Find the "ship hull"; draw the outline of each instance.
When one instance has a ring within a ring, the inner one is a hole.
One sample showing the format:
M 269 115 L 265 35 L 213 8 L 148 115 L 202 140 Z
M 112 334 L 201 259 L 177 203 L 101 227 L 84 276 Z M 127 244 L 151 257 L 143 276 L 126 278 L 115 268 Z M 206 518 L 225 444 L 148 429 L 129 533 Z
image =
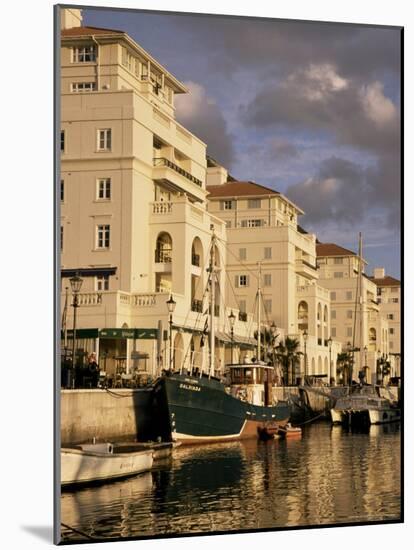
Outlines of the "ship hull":
M 206 376 L 198 377 L 176 374 L 171 374 L 158 380 L 155 386 L 155 391 L 166 404 L 170 425 L 173 440 L 188 444 L 227 441 L 256 437 L 286 425 L 290 415 L 290 408 L 286 402 L 280 402 L 276 405 L 267 407 L 255 405 L 240 400 L 228 394 L 221 383 L 217 380 Z

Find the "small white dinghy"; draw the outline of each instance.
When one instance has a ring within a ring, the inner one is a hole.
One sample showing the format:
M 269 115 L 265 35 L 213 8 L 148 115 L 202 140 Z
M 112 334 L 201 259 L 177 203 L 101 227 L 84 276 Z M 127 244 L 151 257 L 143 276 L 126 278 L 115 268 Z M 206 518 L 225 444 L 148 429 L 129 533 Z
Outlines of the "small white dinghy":
M 135 452 L 114 453 L 114 446 L 110 443 L 103 443 L 101 444 L 87 444 L 78 446 L 78 448 L 61 448 L 61 482 L 62 486 L 121 478 L 133 475 L 150 470 L 153 464 L 153 449 L 140 450 Z

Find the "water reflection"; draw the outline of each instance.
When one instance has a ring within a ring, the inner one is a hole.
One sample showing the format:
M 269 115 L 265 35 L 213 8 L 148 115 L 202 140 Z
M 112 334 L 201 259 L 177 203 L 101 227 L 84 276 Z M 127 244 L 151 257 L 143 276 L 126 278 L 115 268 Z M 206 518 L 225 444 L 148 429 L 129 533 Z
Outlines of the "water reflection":
M 160 466 L 153 472 L 123 481 L 62 494 L 62 521 L 91 536 L 102 538 L 179 533 L 233 530 L 398 519 L 400 512 L 400 448 L 399 425 L 373 426 L 368 433 L 352 433 L 325 423 L 311 425 L 305 429 L 301 440 L 278 440 L 266 442 L 251 441 L 193 447 L 181 447 L 176 450 L 173 460 Z M 72 533 L 69 537 L 73 540 L 81 537 Z

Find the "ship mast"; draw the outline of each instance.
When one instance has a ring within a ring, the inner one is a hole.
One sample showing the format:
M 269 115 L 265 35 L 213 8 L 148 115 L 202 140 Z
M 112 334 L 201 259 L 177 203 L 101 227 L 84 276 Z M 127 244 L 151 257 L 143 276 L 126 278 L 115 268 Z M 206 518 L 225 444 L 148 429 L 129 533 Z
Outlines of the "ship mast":
M 257 319 L 258 327 L 257 350 L 257 361 L 260 362 L 261 354 L 261 262 L 258 262 L 258 288 L 257 292 L 258 300 L 257 299 L 258 305 L 258 312 Z
M 215 298 L 215 239 L 216 239 L 213 225 L 211 225 L 212 234 L 210 254 L 210 263 L 209 267 L 210 277 L 210 329 L 209 333 L 210 339 L 209 345 L 210 349 L 210 357 L 209 374 L 210 376 L 214 375 L 215 342 L 215 326 L 214 322 Z
M 363 303 L 362 280 L 362 234 L 360 231 L 359 236 L 359 248 L 358 252 L 359 256 L 359 331 L 360 365 L 360 371 L 363 367 Z

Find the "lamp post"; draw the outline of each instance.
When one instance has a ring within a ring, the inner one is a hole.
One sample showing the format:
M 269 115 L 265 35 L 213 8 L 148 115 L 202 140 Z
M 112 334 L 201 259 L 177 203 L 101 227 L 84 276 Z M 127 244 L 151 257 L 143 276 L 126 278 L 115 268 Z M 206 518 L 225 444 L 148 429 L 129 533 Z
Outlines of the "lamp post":
M 176 305 L 176 303 L 173 298 L 172 294 L 171 293 L 169 300 L 166 302 L 169 314 L 169 370 L 172 371 L 172 370 L 173 349 L 172 344 L 172 331 L 173 319 L 173 315 Z
M 332 340 L 331 335 L 328 340 L 329 354 L 329 374 L 328 384 L 329 386 L 331 385 L 332 375 L 332 361 L 331 357 L 332 347 Z
M 80 290 L 82 286 L 83 280 L 77 273 L 76 275 L 69 279 L 73 296 L 73 301 L 72 305 L 74 310 L 73 319 L 73 329 L 72 352 L 72 369 L 75 370 L 75 358 L 76 336 L 76 325 L 77 309 L 79 306 L 78 298 Z
M 236 317 L 235 316 L 232 310 L 229 316 L 228 316 L 230 324 L 231 334 L 231 364 L 233 364 L 233 356 L 234 338 L 234 326 Z
M 306 330 L 303 332 L 304 348 L 304 382 L 306 381 L 307 371 L 307 349 L 306 347 L 308 335 L 307 331 Z

